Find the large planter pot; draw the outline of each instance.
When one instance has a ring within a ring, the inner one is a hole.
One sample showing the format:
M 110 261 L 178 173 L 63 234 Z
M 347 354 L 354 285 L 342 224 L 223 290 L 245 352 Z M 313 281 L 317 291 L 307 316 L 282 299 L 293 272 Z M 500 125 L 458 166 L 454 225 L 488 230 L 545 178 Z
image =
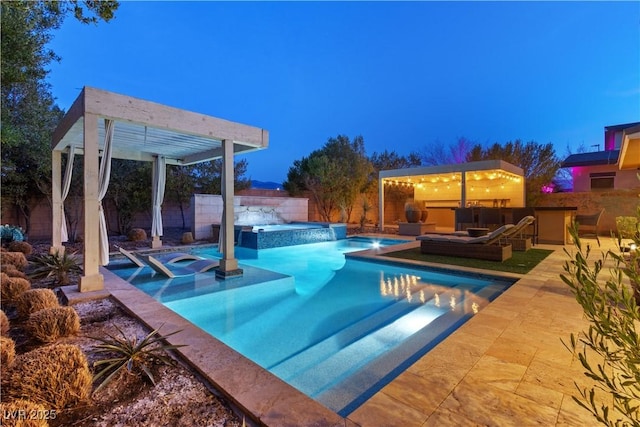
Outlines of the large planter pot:
M 412 223 L 416 223 L 420 221 L 421 215 L 421 211 L 415 210 L 406 210 L 405 213 L 407 221 L 407 222 Z
M 426 209 L 421 211 L 420 222 L 425 223 L 428 217 L 428 211 Z

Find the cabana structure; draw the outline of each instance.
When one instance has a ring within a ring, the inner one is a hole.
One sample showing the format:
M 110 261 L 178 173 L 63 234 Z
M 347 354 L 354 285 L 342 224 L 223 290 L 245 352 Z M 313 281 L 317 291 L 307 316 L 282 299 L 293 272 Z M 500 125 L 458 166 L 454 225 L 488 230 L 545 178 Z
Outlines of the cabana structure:
M 498 159 L 482 161 L 427 167 L 420 167 L 379 171 L 379 222 L 381 231 L 384 231 L 385 219 L 385 195 L 394 190 L 398 193 L 413 194 L 414 203 L 429 211 L 429 221 L 434 221 L 437 226 L 452 227 L 454 222 L 454 209 L 459 207 L 474 206 L 500 207 L 507 208 L 525 206 L 525 182 L 523 169 Z M 400 215 L 396 207 L 394 217 L 391 221 L 397 220 Z
M 234 154 L 268 148 L 268 132 L 263 129 L 187 111 L 85 86 L 53 134 L 52 144 L 52 193 L 53 223 L 52 250 L 63 250 L 62 242 L 66 241 L 66 222 L 64 216 L 64 200 L 69 190 L 74 154 L 84 155 L 83 187 L 84 192 L 84 266 L 79 285 L 80 293 L 103 289 L 103 277 L 98 267 L 109 263 L 109 249 L 106 223 L 101 203 L 108 190 L 111 158 L 153 162 L 153 181 L 151 185 L 153 203 L 152 246 L 160 246 L 163 232 L 161 210 L 164 194 L 166 164 L 185 165 L 221 158 L 223 162 L 222 181 L 222 194 L 224 206 L 222 225 L 224 232 L 221 250 L 223 256 L 216 274 L 225 277 L 242 274 L 235 259 L 233 238 Z M 68 155 L 67 169 L 62 180 L 61 160 L 63 152 Z

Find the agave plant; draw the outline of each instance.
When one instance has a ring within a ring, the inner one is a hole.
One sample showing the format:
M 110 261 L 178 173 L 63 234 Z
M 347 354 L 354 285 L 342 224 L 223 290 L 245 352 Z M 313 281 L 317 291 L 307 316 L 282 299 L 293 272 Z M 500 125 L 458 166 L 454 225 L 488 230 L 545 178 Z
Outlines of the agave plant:
M 39 255 L 35 257 L 32 262 L 32 269 L 30 276 L 35 279 L 55 277 L 55 284 L 64 285 L 69 285 L 69 273 L 78 273 L 82 272 L 80 258 L 74 253 L 69 254 L 66 252 L 54 252 L 56 253 Z
M 141 371 L 155 386 L 156 382 L 150 368 L 150 363 L 155 361 L 167 365 L 171 364 L 171 360 L 165 352 L 185 346 L 167 344 L 166 339 L 170 336 L 180 332 L 181 329 L 162 336 L 158 333 L 161 327 L 152 331 L 140 341 L 137 337 L 127 338 L 124 332 L 116 326 L 119 336 L 115 336 L 107 333 L 107 338 L 99 337 L 89 337 L 100 342 L 91 353 L 95 355 L 109 355 L 109 358 L 94 362 L 94 368 L 102 368 L 94 375 L 94 382 L 99 382 L 99 386 L 95 389 L 98 391 L 108 384 L 124 367 L 131 373 L 134 369 Z

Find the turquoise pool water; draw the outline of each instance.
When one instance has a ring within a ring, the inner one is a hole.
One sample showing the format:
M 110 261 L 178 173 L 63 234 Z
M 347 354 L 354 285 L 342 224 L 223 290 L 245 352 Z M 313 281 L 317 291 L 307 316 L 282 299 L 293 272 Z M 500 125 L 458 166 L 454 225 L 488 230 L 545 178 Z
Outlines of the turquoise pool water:
M 344 253 L 373 247 L 374 239 L 350 238 L 344 240 L 262 250 L 236 248 L 236 254 L 245 273 L 243 278 L 217 282 L 214 273 L 171 279 L 155 276 L 149 268 L 136 269 L 123 264 L 115 266 L 113 271 L 206 331 L 290 384 L 343 416 L 347 415 L 440 341 L 508 288 L 513 283 L 492 277 L 455 274 L 450 271 L 422 269 L 390 264 L 345 259 Z M 201 256 L 221 257 L 215 248 L 196 252 Z M 377 242 L 382 246 L 404 241 L 383 240 Z

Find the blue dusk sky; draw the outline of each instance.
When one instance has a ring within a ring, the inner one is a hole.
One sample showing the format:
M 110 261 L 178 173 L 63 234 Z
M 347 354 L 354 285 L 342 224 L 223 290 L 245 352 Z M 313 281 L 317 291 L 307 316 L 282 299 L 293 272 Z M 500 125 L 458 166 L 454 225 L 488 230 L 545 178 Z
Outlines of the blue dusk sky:
M 82 25 L 70 17 L 55 34 L 50 46 L 63 60 L 52 65 L 49 81 L 60 108 L 68 109 L 83 86 L 90 86 L 263 128 L 270 132 L 269 149 L 246 155 L 249 179 L 283 182 L 292 163 L 322 146 L 329 137 L 363 135 L 368 155 L 388 149 L 403 155 L 437 144 L 452 145 L 460 136 L 481 144 L 519 140 L 553 144 L 561 158 L 582 146 L 590 150 L 603 149 L 604 126 L 640 121 L 640 2 L 123 2 L 110 24 Z

